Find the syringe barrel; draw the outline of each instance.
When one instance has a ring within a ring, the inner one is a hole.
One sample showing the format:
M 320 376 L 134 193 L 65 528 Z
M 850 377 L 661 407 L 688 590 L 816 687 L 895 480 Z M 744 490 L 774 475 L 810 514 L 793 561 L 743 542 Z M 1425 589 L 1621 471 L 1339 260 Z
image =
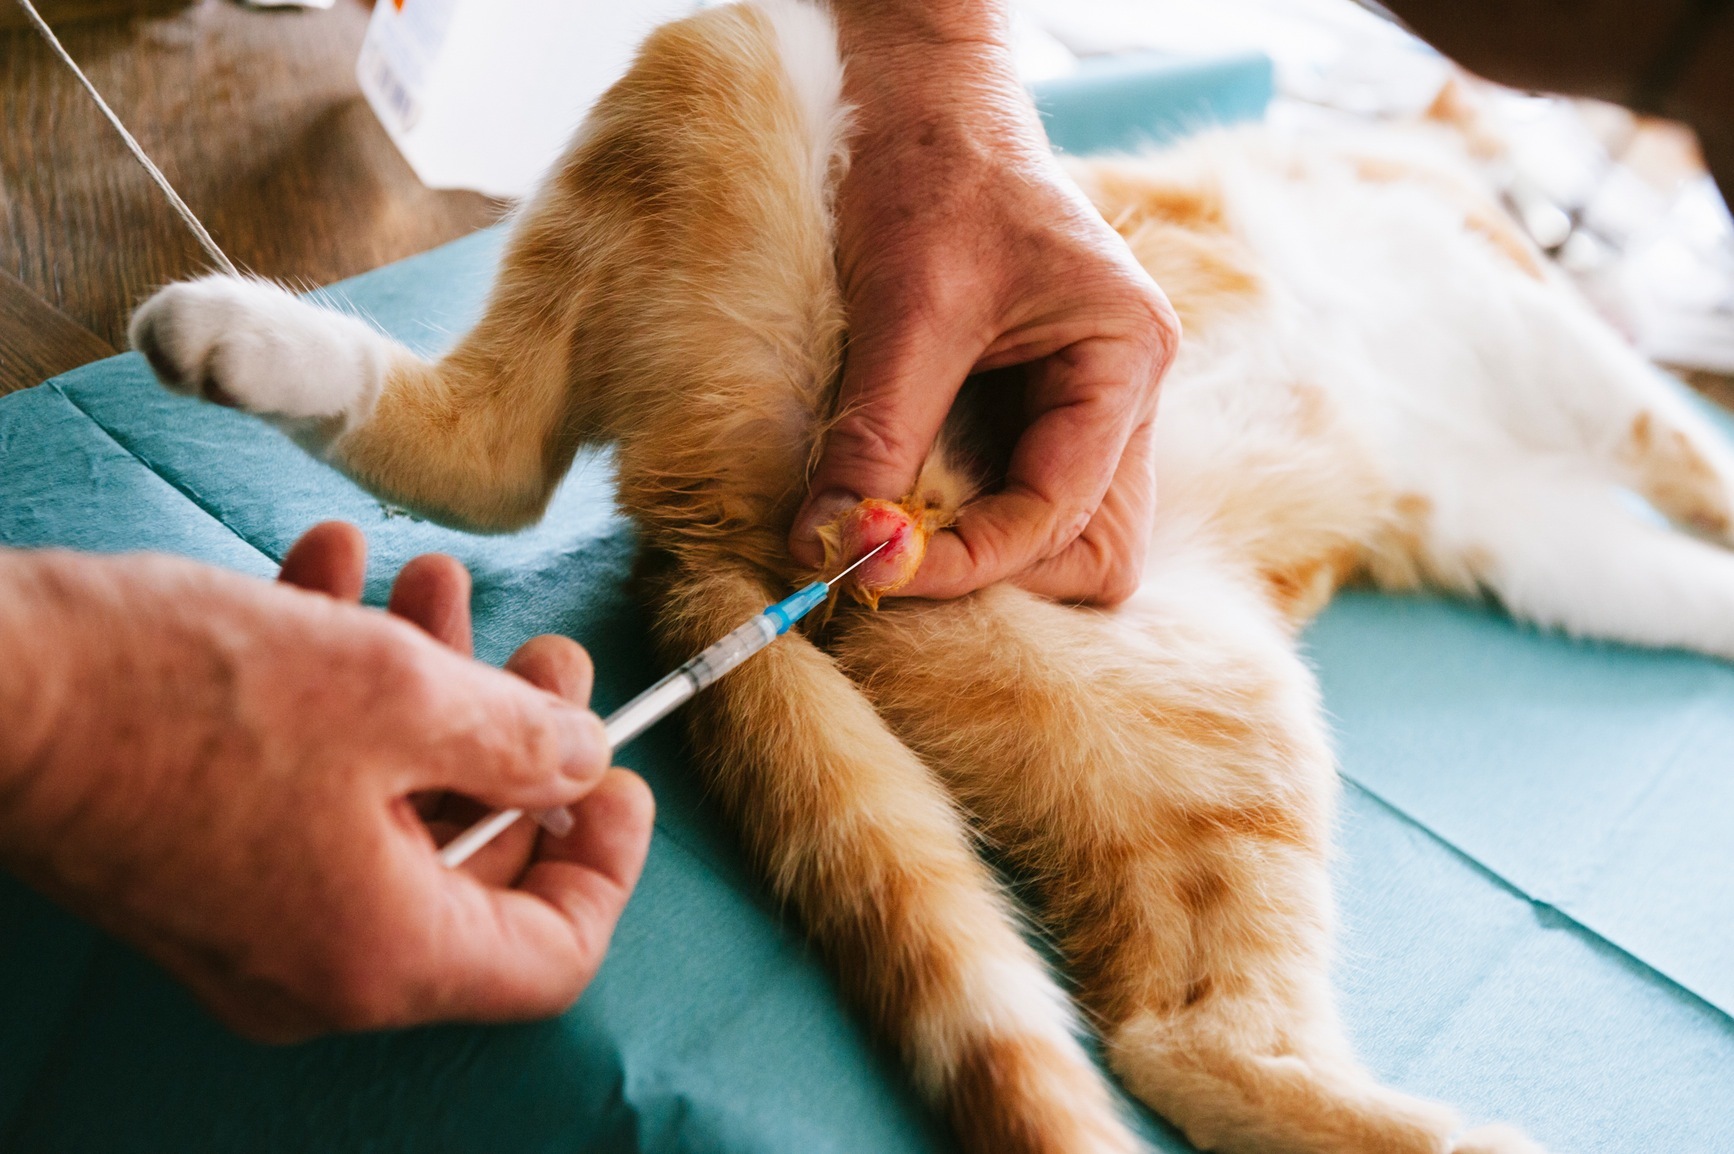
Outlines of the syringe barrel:
M 774 641 L 778 635 L 776 623 L 761 613 L 707 648 L 609 716 L 605 723 L 605 732 L 612 750 L 620 748 L 704 688 Z
M 693 696 L 695 689 L 692 679 L 684 673 L 684 667 L 666 676 L 611 714 L 604 722 L 605 734 L 611 750 L 617 750 Z
M 818 603 L 824 586 L 815 584 L 744 623 L 611 714 L 603 725 L 611 749 L 618 749 L 706 687 L 776 640 L 792 623 Z M 498 812 L 457 837 L 440 852 L 441 862 L 453 869 L 522 815 L 522 810 L 512 809 Z M 564 836 L 574 825 L 570 813 L 564 809 L 538 810 L 532 816 L 556 836 Z
M 775 641 L 779 633 L 776 622 L 768 615 L 761 613 L 704 650 L 680 668 L 693 680 L 695 691 L 708 686 Z

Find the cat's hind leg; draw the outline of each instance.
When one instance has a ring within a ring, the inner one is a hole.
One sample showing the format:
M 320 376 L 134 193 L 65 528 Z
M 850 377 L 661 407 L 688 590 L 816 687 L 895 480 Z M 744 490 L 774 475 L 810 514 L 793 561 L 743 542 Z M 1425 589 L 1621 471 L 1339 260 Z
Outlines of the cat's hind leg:
M 1141 1148 L 1076 1036 L 1072 1011 L 1033 949 L 1025 942 L 951 800 L 927 767 L 902 744 L 832 661 L 803 636 L 791 634 L 703 693 L 688 707 L 691 736 L 714 796 L 724 805 L 778 898 L 791 906 L 839 975 L 844 991 L 903 1056 L 920 1091 L 948 1115 L 964 1147 L 978 1154 L 1128 1154 Z M 708 558 L 656 578 L 659 635 L 671 659 L 708 644 L 777 594 L 747 567 L 726 558 Z
M 1415 536 L 1424 569 L 1443 576 L 1439 582 L 1457 589 L 1475 585 L 1493 594 L 1514 617 L 1573 635 L 1651 647 L 1683 648 L 1734 660 L 1734 553 L 1672 528 L 1602 477 L 1580 467 L 1562 469 L 1556 460 L 1542 459 L 1471 469 L 1440 488 Z
M 1671 384 L 1657 379 L 1627 421 L 1614 454 L 1620 478 L 1678 526 L 1726 545 L 1734 545 L 1734 453 L 1706 416 L 1692 409 Z
M 1519 456 L 1576 465 L 1636 491 L 1676 525 L 1725 544 L 1734 544 L 1734 448 L 1678 383 L 1647 362 L 1580 301 L 1555 284 L 1523 282 L 1515 286 L 1506 302 L 1517 322 L 1499 341 L 1487 336 L 1479 354 L 1486 371 L 1484 404 L 1510 437 Z
M 1638 493 L 1677 526 L 1725 545 L 1734 545 L 1734 451 L 1709 418 L 1688 399 L 1683 386 L 1667 378 L 1627 348 L 1603 349 L 1606 357 L 1595 380 L 1585 380 L 1581 392 L 1572 398 L 1591 460 L 1604 475 Z
M 1334 1014 L 1327 972 L 1332 917 L 1327 866 L 1335 776 L 1312 681 L 1281 623 L 1251 579 L 1158 548 L 1162 563 L 1132 602 L 1114 616 L 1057 606 L 1002 586 L 948 605 L 907 602 L 845 621 L 834 651 L 899 734 L 942 775 L 1014 871 L 1028 879 L 1086 1006 L 1102 1030 L 1111 1064 L 1128 1086 L 1204 1149 L 1260 1154 L 1426 1154 L 1534 1151 L 1528 1142 L 1502 1130 L 1463 1135 L 1451 1110 L 1382 1086 L 1354 1060 Z

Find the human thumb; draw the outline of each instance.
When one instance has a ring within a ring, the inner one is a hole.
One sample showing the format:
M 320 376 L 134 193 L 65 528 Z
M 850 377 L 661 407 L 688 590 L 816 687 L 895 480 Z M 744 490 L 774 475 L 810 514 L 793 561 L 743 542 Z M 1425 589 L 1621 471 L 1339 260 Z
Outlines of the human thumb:
M 449 790 L 497 808 L 549 809 L 571 804 L 594 788 L 609 768 L 611 750 L 601 721 L 594 713 L 505 674 L 484 670 L 499 680 L 477 678 L 469 688 L 474 712 L 480 715 L 439 766 L 426 766 L 416 788 Z
M 789 538 L 790 554 L 803 565 L 818 566 L 825 559 L 818 531 L 865 498 L 899 499 L 909 492 L 974 361 L 974 352 L 942 339 L 940 335 L 899 316 L 877 325 L 865 324 L 852 334 L 834 418 L 824 435 L 822 452 L 809 482 L 809 496 L 796 516 Z

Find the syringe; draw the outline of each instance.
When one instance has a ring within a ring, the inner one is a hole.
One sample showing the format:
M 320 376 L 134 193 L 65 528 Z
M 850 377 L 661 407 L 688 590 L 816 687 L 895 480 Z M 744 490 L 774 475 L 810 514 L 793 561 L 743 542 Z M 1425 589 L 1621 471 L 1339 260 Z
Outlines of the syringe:
M 603 723 L 611 751 L 617 750 L 786 632 L 797 622 L 826 599 L 832 586 L 889 545 L 888 540 L 868 552 L 831 579 L 815 581 L 788 597 L 771 605 L 613 712 Z M 456 868 L 525 814 L 523 809 L 511 808 L 496 812 L 469 828 L 439 851 L 439 861 L 448 868 Z M 564 807 L 536 812 L 532 816 L 557 837 L 571 830 L 573 821 Z

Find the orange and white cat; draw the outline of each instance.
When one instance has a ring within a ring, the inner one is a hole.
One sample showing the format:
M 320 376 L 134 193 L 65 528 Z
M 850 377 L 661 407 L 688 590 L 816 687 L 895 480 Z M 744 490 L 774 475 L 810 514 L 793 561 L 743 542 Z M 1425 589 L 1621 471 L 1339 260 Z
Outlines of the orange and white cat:
M 1331 1004 L 1329 858 L 1336 776 L 1314 680 L 1296 650 L 1295 631 L 1346 580 L 1497 596 L 1515 616 L 1575 633 L 1734 657 L 1734 553 L 1729 552 L 1734 457 L 1679 394 L 1602 325 L 1451 167 L 1383 137 L 1296 145 L 1253 129 L 1204 139 L 1162 156 L 1077 163 L 1072 173 L 1173 300 L 1187 331 L 1157 421 L 1160 506 L 1142 588 L 1114 611 L 1054 605 L 1005 585 L 960 600 L 840 606 L 827 627 L 773 647 L 693 703 L 690 731 L 710 782 L 773 891 L 795 909 L 853 1000 L 976 1154 L 1133 1151 L 1139 1145 L 1078 1038 L 1081 1018 L 1023 935 L 1011 899 L 974 847 L 984 839 L 1033 889 L 1031 916 L 1057 944 L 1080 1004 L 1123 1083 L 1207 1150 L 1323 1154 L 1514 1154 L 1537 1147 L 1504 1126 L 1464 1132 L 1452 1110 L 1384 1088 L 1352 1057 Z M 581 444 L 617 443 L 620 501 L 644 530 L 647 587 L 667 659 L 684 658 L 804 579 L 784 550 L 813 449 L 832 413 L 846 324 L 834 270 L 830 193 L 848 157 L 837 36 L 824 10 L 792 0 L 713 8 L 659 31 L 582 127 L 563 161 L 517 217 L 485 317 L 450 353 L 430 364 L 368 327 L 257 281 L 215 277 L 168 287 L 138 310 L 131 335 L 167 386 L 262 414 L 381 497 L 457 525 L 499 532 L 535 521 Z M 905 512 L 967 518 L 967 497 L 985 483 L 942 446 Z M 1678 529 L 1630 509 L 1619 488 L 1639 492 Z M 962 405 L 945 444 L 979 434 Z

